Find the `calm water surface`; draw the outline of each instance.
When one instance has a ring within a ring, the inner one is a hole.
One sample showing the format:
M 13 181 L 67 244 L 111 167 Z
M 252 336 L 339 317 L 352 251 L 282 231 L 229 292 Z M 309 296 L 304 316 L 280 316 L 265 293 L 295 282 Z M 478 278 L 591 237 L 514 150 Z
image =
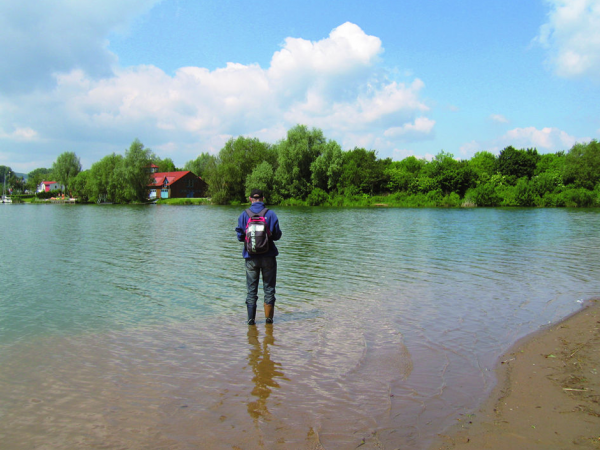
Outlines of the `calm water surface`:
M 280 247 L 276 324 L 245 326 L 245 287 L 243 261 L 234 230 L 241 207 L 160 206 L 0 205 L 0 275 L 0 440 L 2 448 L 23 449 L 109 448 L 113 449 L 282 448 L 341 449 L 351 448 L 422 449 L 463 414 L 472 412 L 494 386 L 493 368 L 498 356 L 519 338 L 579 309 L 581 302 L 600 295 L 600 210 L 540 209 L 352 209 L 276 208 L 283 231 Z

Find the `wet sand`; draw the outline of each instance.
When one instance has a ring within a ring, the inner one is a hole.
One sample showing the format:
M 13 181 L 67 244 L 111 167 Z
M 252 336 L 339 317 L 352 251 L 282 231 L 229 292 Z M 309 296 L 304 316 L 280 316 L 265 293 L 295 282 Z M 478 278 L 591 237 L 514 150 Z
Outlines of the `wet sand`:
M 569 449 L 573 448 L 600 449 L 600 300 L 594 300 L 580 311 L 560 322 L 519 341 L 500 359 L 497 369 L 498 383 L 487 402 L 474 414 L 461 416 L 450 430 L 438 436 L 438 441 L 430 448 L 443 450 L 456 449 Z

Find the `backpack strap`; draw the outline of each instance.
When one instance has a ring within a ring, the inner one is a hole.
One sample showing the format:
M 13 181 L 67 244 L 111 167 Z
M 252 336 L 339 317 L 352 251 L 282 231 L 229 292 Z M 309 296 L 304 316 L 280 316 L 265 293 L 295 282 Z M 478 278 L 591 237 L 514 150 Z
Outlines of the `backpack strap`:
M 265 217 L 266 214 L 268 210 L 268 208 L 265 208 L 258 213 L 255 213 L 249 208 L 245 210 L 249 217 L 257 216 L 261 217 Z

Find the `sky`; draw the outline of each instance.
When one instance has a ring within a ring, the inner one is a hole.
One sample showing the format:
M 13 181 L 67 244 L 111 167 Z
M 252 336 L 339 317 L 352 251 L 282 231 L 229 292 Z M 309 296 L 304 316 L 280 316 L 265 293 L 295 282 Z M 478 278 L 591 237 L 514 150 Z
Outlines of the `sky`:
M 411 155 L 429 159 L 443 150 L 458 159 L 469 159 L 480 150 L 497 154 L 509 144 L 517 148 L 536 148 L 540 154 L 568 150 L 575 144 L 600 137 L 600 0 L 398 0 L 394 1 L 318 0 L 241 1 L 235 0 L 20 0 L 0 0 L 0 163 L 24 174 L 41 167 L 50 168 L 61 152 L 75 152 L 85 169 L 111 153 L 123 153 L 136 138 L 161 158 L 171 158 L 178 168 L 204 152 L 216 154 L 230 138 L 244 136 L 275 144 L 297 123 L 317 128 L 348 151 L 356 147 L 377 151 L 378 157 L 399 160 Z

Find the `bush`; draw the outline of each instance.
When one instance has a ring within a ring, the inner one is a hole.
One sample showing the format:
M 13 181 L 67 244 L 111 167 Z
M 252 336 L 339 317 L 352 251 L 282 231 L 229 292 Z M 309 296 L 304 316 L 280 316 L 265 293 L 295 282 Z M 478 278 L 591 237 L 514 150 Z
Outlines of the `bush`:
M 527 207 L 535 205 L 535 194 L 533 188 L 530 184 L 527 178 L 524 177 L 519 179 L 516 185 L 515 190 L 515 195 L 516 203 L 518 206 Z
M 54 191 L 46 192 L 45 191 L 43 192 L 36 193 L 36 197 L 39 199 L 48 199 L 62 195 L 61 191 L 55 190 Z
M 594 192 L 583 188 L 570 188 L 572 189 L 565 190 L 562 194 L 564 201 L 565 206 L 570 207 L 588 207 L 595 206 L 597 197 L 595 197 Z
M 496 206 L 500 205 L 502 200 L 500 196 L 497 192 L 494 183 L 489 182 L 484 184 L 481 184 L 475 188 L 471 189 L 466 193 L 465 198 L 476 204 L 477 206 L 486 207 Z
M 319 188 L 315 188 L 309 195 L 306 202 L 310 206 L 318 206 L 326 204 L 329 200 L 329 195 L 323 190 Z
M 457 193 L 453 192 L 448 195 L 445 196 L 442 200 L 440 204 L 440 206 L 447 207 L 459 207 L 461 204 L 461 199 L 460 197 Z

